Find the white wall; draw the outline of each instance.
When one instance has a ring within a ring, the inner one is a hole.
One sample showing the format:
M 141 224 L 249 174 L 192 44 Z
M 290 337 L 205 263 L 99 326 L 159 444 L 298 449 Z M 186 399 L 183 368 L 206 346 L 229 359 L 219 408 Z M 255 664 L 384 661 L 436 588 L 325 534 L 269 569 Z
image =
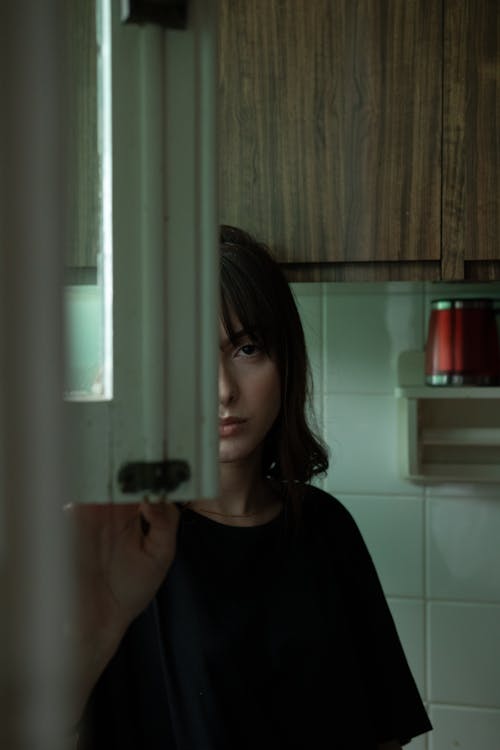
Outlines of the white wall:
M 435 729 L 429 736 L 412 741 L 410 747 L 416 750 L 495 750 L 500 747 L 500 485 L 417 485 L 400 477 L 398 470 L 397 400 L 394 395 L 397 357 L 402 350 L 424 349 L 430 300 L 442 296 L 500 296 L 500 284 L 478 285 L 453 285 L 402 282 L 381 284 L 292 284 L 302 316 L 313 370 L 317 416 L 332 455 L 330 470 L 322 486 L 341 500 L 352 512 L 372 553 L 411 667 Z

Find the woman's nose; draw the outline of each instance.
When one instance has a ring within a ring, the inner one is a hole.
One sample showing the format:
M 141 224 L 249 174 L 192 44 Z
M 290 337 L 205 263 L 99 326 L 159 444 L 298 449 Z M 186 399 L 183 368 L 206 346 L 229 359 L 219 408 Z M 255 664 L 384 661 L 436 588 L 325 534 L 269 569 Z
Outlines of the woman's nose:
M 221 360 L 219 364 L 219 404 L 225 406 L 231 403 L 236 399 L 238 392 L 237 385 L 235 380 L 226 364 Z

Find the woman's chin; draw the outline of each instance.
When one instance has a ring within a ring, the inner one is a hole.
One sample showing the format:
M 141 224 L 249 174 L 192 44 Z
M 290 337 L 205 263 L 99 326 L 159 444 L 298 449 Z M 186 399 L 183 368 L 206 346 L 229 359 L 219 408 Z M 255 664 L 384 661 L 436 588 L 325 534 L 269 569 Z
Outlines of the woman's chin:
M 219 464 L 239 464 L 244 463 L 251 459 L 255 453 L 255 448 L 247 446 L 237 445 L 235 441 L 221 440 L 219 444 Z

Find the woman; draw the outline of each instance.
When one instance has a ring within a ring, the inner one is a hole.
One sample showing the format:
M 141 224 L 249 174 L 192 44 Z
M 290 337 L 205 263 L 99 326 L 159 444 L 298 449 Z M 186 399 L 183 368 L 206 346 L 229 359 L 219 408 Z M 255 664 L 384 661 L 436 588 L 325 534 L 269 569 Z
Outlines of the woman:
M 301 324 L 289 286 L 265 247 L 237 228 L 221 227 L 221 304 L 219 381 L 220 497 L 214 502 L 194 501 L 181 506 L 143 503 L 139 507 L 107 506 L 74 509 L 79 537 L 82 615 L 78 632 L 81 656 L 76 703 L 84 711 L 80 727 L 80 747 L 97 749 L 172 748 L 179 750 L 306 750 L 325 747 L 334 750 L 393 750 L 431 728 L 404 656 L 369 554 L 350 515 L 337 500 L 307 483 L 329 466 L 325 449 L 311 431 L 306 420 L 308 364 Z

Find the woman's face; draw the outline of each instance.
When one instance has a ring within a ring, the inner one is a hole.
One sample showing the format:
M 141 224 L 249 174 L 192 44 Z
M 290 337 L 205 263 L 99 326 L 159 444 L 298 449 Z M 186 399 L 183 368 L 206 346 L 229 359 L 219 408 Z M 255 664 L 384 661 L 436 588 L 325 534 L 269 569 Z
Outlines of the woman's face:
M 258 343 L 254 342 L 243 329 L 236 318 L 232 322 L 236 335 L 233 343 L 228 339 L 224 326 L 220 325 L 219 402 L 219 457 L 221 463 L 240 462 L 254 459 L 260 455 L 264 439 L 273 425 L 280 410 L 281 400 L 281 386 L 277 364 Z

